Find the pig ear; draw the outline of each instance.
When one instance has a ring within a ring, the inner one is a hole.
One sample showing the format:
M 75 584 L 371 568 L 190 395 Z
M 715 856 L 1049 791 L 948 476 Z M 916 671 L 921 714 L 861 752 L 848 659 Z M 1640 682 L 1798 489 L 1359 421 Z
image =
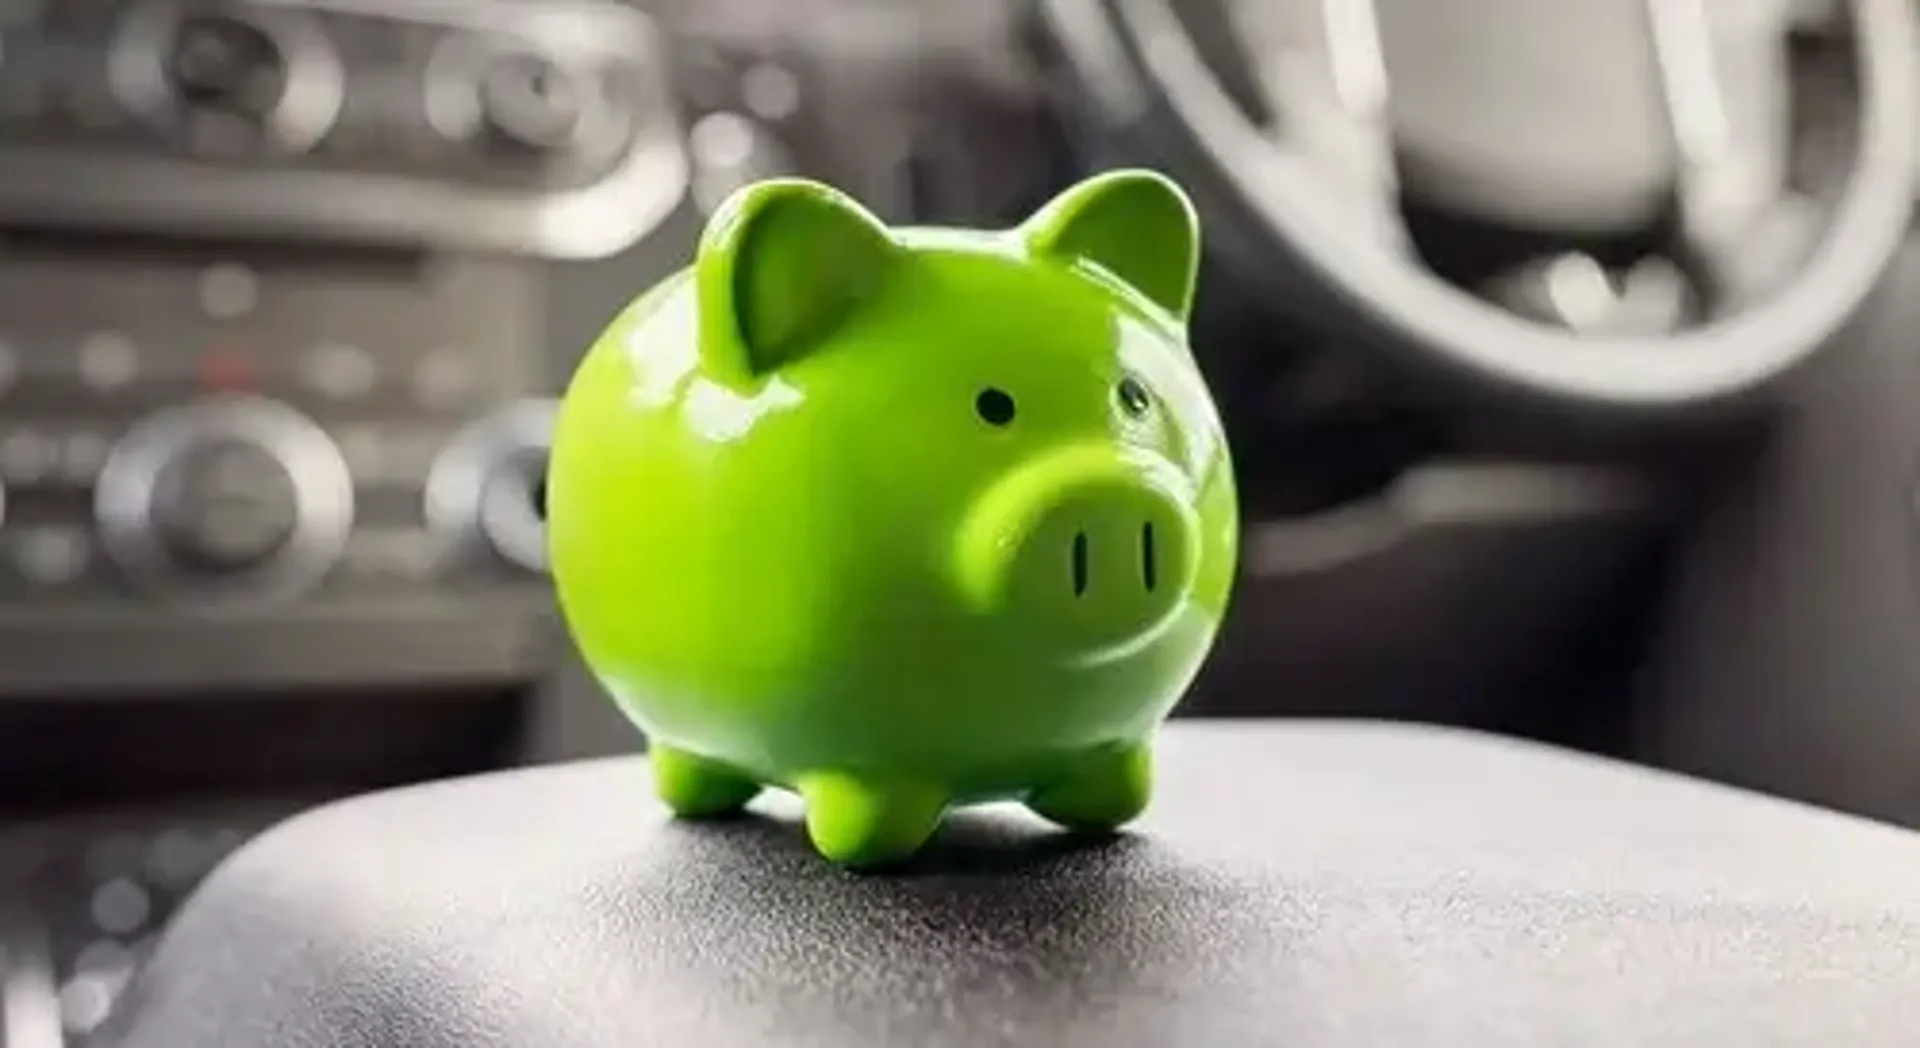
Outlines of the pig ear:
M 1195 211 L 1185 193 L 1168 178 L 1149 170 L 1116 170 L 1090 177 L 1063 191 L 1021 226 L 1030 247 L 1037 253 L 1098 267 L 1133 288 L 1182 321 L 1190 314 L 1199 258 L 1199 226 Z
M 739 189 L 715 211 L 697 248 L 693 269 L 699 303 L 699 340 L 702 359 L 714 379 L 740 387 L 808 353 L 849 317 L 875 289 L 895 254 L 895 245 L 882 223 L 854 200 L 829 186 L 803 179 L 773 179 Z

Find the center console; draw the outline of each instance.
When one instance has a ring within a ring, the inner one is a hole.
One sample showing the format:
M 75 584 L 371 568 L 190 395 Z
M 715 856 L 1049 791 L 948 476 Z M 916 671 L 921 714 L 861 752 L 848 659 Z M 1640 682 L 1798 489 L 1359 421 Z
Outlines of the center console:
M 410 676 L 422 680 L 488 678 L 536 671 L 526 619 L 541 608 L 539 531 L 540 362 L 526 348 L 538 341 L 539 301 L 524 274 L 502 261 L 337 256 L 297 261 L 166 247 L 147 252 L 8 241 L 0 274 L 0 316 L 14 318 L 5 338 L 17 360 L 0 405 L 0 477 L 6 484 L 6 521 L 0 525 L 0 628 L 10 652 L 0 663 L 0 692 L 82 692 L 232 688 L 254 681 L 350 685 Z
M 607 4 L 306 4 L 131 0 L 45 5 L 38 20 L 6 26 L 6 137 L 0 149 L 0 318 L 0 478 L 5 494 L 0 573 L 0 694 L 168 690 L 529 678 L 541 665 L 533 623 L 544 605 L 539 493 L 546 378 L 541 284 L 531 259 L 609 255 L 631 248 L 679 205 L 689 175 L 659 31 L 640 13 Z

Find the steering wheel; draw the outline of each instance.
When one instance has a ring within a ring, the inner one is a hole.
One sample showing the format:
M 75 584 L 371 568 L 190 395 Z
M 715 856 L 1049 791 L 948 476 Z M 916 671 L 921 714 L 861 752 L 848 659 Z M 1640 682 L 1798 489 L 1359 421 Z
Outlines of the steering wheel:
M 1582 407 L 1669 413 L 1761 394 L 1815 353 L 1863 305 L 1907 232 L 1916 167 L 1915 19 L 1906 0 L 1846 0 L 1858 89 L 1850 171 L 1831 195 L 1799 197 L 1785 236 L 1797 237 L 1795 274 L 1769 287 L 1740 280 L 1741 261 L 1761 250 L 1729 147 L 1726 98 L 1717 96 L 1704 0 L 1633 0 L 1669 131 L 1676 175 L 1670 196 L 1682 243 L 1675 255 L 1697 259 L 1719 276 L 1726 307 L 1691 329 L 1655 332 L 1629 326 L 1578 332 L 1540 322 L 1450 283 L 1417 261 L 1397 205 L 1396 151 L 1388 108 L 1393 72 L 1381 58 L 1372 0 L 1293 0 L 1297 9 L 1319 4 L 1330 103 L 1314 114 L 1269 122 L 1249 109 L 1244 73 L 1221 61 L 1219 41 L 1195 30 L 1194 5 L 1165 0 L 1042 0 L 1055 40 L 1109 134 L 1130 134 L 1192 186 L 1224 236 L 1250 249 L 1255 272 L 1303 281 L 1313 309 L 1346 334 L 1404 351 L 1506 390 Z M 1517 33 L 1501 46 L 1524 50 L 1529 39 Z M 1777 251 L 1782 222 L 1769 230 Z

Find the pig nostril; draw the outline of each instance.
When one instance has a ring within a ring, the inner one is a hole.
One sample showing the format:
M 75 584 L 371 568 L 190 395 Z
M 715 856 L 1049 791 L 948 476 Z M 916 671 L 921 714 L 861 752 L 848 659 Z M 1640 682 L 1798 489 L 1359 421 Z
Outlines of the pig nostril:
M 1157 561 L 1155 549 L 1155 534 L 1153 524 L 1149 521 L 1142 526 L 1140 546 L 1142 565 L 1142 576 L 1145 589 L 1150 592 L 1155 589 L 1157 580 Z
M 1089 543 L 1085 532 L 1077 532 L 1073 540 L 1071 554 L 1071 573 L 1073 592 L 1076 597 L 1084 595 L 1088 585 Z

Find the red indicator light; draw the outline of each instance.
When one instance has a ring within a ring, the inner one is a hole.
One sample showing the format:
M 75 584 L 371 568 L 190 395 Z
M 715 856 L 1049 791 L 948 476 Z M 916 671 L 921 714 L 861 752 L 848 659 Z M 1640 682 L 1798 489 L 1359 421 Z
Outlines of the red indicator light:
M 243 390 L 252 387 L 252 374 L 247 362 L 236 354 L 225 352 L 212 352 L 203 355 L 199 362 L 198 379 L 203 389 L 222 391 Z

